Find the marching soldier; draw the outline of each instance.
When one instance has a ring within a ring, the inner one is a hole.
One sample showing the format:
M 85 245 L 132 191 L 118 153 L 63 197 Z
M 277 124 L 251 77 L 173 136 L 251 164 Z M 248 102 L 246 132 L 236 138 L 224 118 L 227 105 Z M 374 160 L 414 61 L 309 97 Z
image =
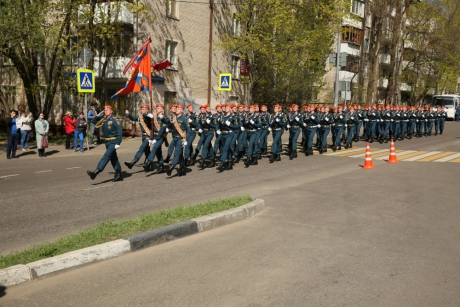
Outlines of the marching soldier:
M 412 106 L 409 111 L 408 114 L 408 120 L 409 118 L 408 127 L 407 133 L 408 135 L 408 139 L 412 139 L 412 135 L 414 134 L 417 117 L 416 111 L 414 106 Z
M 148 113 L 150 107 L 146 104 L 142 104 L 140 107 L 141 109 L 141 113 L 138 117 L 131 116 L 128 110 L 125 111 L 126 116 L 132 121 L 136 122 L 137 120 L 139 123 L 139 125 L 142 132 L 142 142 L 140 147 L 135 156 L 131 162 L 124 162 L 125 165 L 130 169 L 137 163 L 144 153 L 145 154 L 146 161 L 150 153 L 150 149 L 149 142 L 152 138 L 152 134 L 150 129 L 151 125 L 151 120 L 154 116 L 150 113 Z
M 384 143 L 382 142 L 388 143 L 389 137 L 389 131 L 391 123 L 392 119 L 393 121 L 393 116 L 391 111 L 390 109 L 390 105 L 386 104 L 385 109 L 382 113 L 381 116 L 381 121 L 383 121 L 382 126 L 382 135 L 380 141 L 380 143 Z
M 444 106 L 441 106 L 440 109 L 439 113 L 438 111 L 439 121 L 439 132 L 442 136 L 444 130 L 445 122 L 447 119 L 447 113 Z
M 180 166 L 178 172 L 179 176 L 186 175 L 186 168 L 187 162 L 183 156 L 183 148 L 187 146 L 187 134 L 190 133 L 190 129 L 187 123 L 187 119 L 183 115 L 184 106 L 179 103 L 176 107 L 176 112 L 169 121 L 170 121 L 171 132 L 173 139 L 169 147 L 174 147 L 174 155 L 173 160 L 167 171 L 167 175 L 171 176 L 172 172 L 176 165 L 180 163 Z
M 103 171 L 105 167 L 108 163 L 110 161 L 115 171 L 115 175 L 113 179 L 114 182 L 123 180 L 121 172 L 121 166 L 118 160 L 116 150 L 119 148 L 122 141 L 122 127 L 118 123 L 116 119 L 112 115 L 113 111 L 111 105 L 105 105 L 104 110 L 104 116 L 101 117 L 99 113 L 93 120 L 96 124 L 96 128 L 101 128 L 104 134 L 105 140 L 106 151 L 96 168 L 95 171 L 91 172 L 88 169 L 87 173 L 93 181 L 99 173 Z
M 271 148 L 272 155 L 270 159 L 270 163 L 273 163 L 275 161 L 282 161 L 280 156 L 282 147 L 281 140 L 282 135 L 287 124 L 286 116 L 282 112 L 282 106 L 279 104 L 275 104 L 274 108 L 274 112 L 273 116 L 269 120 L 269 131 L 272 131 L 273 137 L 272 150 Z
M 156 104 L 156 117 L 154 117 L 153 136 L 149 142 L 149 145 L 154 145 L 150 153 L 144 166 L 144 172 L 149 172 L 152 168 L 154 159 L 156 156 L 159 163 L 157 173 L 158 174 L 165 172 L 164 162 L 162 152 L 162 145 L 165 139 L 165 135 L 167 134 L 168 130 L 167 125 L 164 118 L 164 108 L 163 104 Z
M 221 163 L 217 169 L 221 172 L 225 169 L 228 164 L 227 170 L 233 169 L 232 153 L 231 148 L 231 143 L 233 136 L 235 130 L 239 129 L 239 125 L 237 119 L 232 116 L 231 111 L 231 105 L 227 104 L 225 107 L 225 113 L 220 117 L 219 124 L 219 129 L 221 133 L 222 146 L 221 153 Z
M 347 122 L 346 118 L 343 114 L 343 108 L 344 107 L 340 106 L 337 108 L 333 108 L 333 113 L 331 114 L 333 121 L 334 126 L 333 127 L 333 133 L 332 135 L 333 139 L 333 143 L 332 147 L 333 151 L 340 150 L 341 150 L 341 136 L 343 132 L 345 126 Z
M 346 149 L 351 148 L 352 148 L 353 136 L 356 130 L 355 127 L 357 124 L 359 120 L 358 119 L 357 114 L 353 106 L 350 106 L 349 112 L 347 113 L 346 118 L 347 124 L 346 122 L 347 132 L 347 142 L 345 146 Z
M 262 127 L 261 121 L 261 117 L 255 114 L 255 105 L 250 105 L 249 109 L 249 113 L 244 124 L 245 131 L 247 132 L 247 141 L 248 145 L 246 153 L 247 157 L 245 164 L 246 167 L 249 167 L 251 165 L 257 165 L 258 163 L 256 148 L 256 143 L 258 135 L 257 134 L 258 129 Z
M 196 138 L 197 130 L 200 134 L 202 132 L 199 119 L 193 111 L 194 107 L 193 108 L 193 104 L 188 104 L 187 107 L 187 113 L 185 117 L 186 117 L 188 126 L 189 126 L 190 133 L 187 133 L 187 145 L 185 149 L 185 159 L 187 162 L 189 158 L 192 158 L 191 161 L 189 162 L 193 162 L 194 160 L 192 157 L 193 155 L 193 142 Z
M 211 109 L 209 105 L 205 105 L 205 114 L 200 116 L 201 126 L 202 131 L 203 129 L 204 140 L 203 144 L 203 148 L 201 152 L 201 161 L 199 167 L 204 170 L 205 166 L 205 162 L 208 157 L 208 153 L 211 160 L 211 165 L 208 167 L 215 167 L 215 154 L 211 144 L 215 131 L 217 135 L 221 134 L 218 128 L 218 123 L 216 119 L 211 112 Z
M 170 106 L 170 110 L 171 114 L 169 118 L 169 120 L 167 120 L 168 124 L 169 124 L 175 115 L 176 113 L 176 106 L 175 104 L 171 104 Z M 173 146 L 169 146 L 168 149 L 167 156 L 165 160 L 164 159 L 164 163 L 169 163 L 174 150 L 174 148 Z M 172 130 L 172 127 L 168 127 L 168 130 Z
M 204 133 L 202 131 L 198 130 L 198 134 L 200 137 L 196 148 L 194 153 L 193 153 L 191 158 L 190 165 L 194 165 L 198 156 L 199 152 L 200 152 L 204 142 L 205 138 Z M 200 123 L 200 127 L 202 122 L 202 121 L 206 114 L 206 105 L 201 105 L 200 108 L 200 113 L 197 117 Z
M 293 104 L 292 107 L 292 111 L 289 115 L 289 122 L 287 126 L 289 129 L 289 139 L 290 149 L 289 147 L 290 155 L 290 160 L 294 159 L 292 158 L 297 158 L 297 141 L 300 134 L 300 127 L 303 123 L 301 117 L 301 116 L 298 111 L 299 111 L 299 107 L 297 104 Z

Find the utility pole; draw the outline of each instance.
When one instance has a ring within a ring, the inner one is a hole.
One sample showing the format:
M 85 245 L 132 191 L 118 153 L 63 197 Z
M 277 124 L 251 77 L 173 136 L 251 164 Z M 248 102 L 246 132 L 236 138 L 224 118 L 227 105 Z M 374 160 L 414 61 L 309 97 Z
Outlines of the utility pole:
M 341 20 L 339 30 L 337 34 L 337 48 L 336 67 L 336 76 L 335 80 L 334 99 L 334 107 L 337 107 L 338 105 L 339 84 L 340 64 L 341 43 L 341 38 L 342 22 Z M 341 2 L 341 8 L 343 8 L 343 0 Z
M 211 80 L 212 70 L 212 48 L 213 28 L 213 8 L 214 0 L 210 0 L 209 3 L 210 10 L 209 29 L 209 37 L 208 44 L 209 48 L 208 53 L 208 84 L 207 103 L 210 107 L 211 105 L 211 92 L 212 84 Z

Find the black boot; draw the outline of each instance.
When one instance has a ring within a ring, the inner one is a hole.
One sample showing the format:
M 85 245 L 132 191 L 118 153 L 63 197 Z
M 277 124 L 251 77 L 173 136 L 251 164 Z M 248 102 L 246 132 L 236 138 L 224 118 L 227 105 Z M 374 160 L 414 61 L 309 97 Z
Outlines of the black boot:
M 335 145 L 336 144 L 332 145 L 332 150 L 335 152 L 337 150 L 337 146 Z
M 191 160 L 191 165 L 195 165 L 197 157 L 198 157 L 199 151 L 195 149 L 195 153 Z
M 291 151 L 290 155 L 289 156 L 289 160 L 293 160 L 294 156 L 294 151 Z
M 253 162 L 251 157 L 248 157 L 246 161 L 247 162 L 244 162 L 246 168 L 250 166 Z
M 167 175 L 170 176 L 171 176 L 172 172 L 174 168 L 174 166 L 172 165 L 170 165 L 167 171 Z
M 42 148 L 42 157 L 47 157 L 45 150 L 45 148 Z
M 121 171 L 116 171 L 113 179 L 113 182 L 122 181 L 123 181 L 123 177 L 122 176 Z
M 443 134 L 443 130 L 441 130 L 440 132 L 441 136 Z
M 258 165 L 258 160 L 255 156 L 253 159 L 252 157 L 252 165 Z
M 276 160 L 274 161 L 281 161 L 281 155 L 279 154 L 276 155 Z
M 306 147 L 305 147 L 304 151 L 306 156 L 309 156 L 310 154 L 310 148 Z
M 226 163 L 227 162 L 221 162 L 221 163 L 217 169 L 220 173 L 221 172 L 225 169 Z
M 344 146 L 345 149 L 348 149 L 348 143 L 346 142 Z
M 166 160 L 165 158 L 164 163 L 169 163 L 171 156 L 172 155 L 167 155 Z
M 313 149 L 311 146 L 309 149 L 309 155 L 314 155 Z
M 211 160 L 211 165 L 208 167 L 212 168 L 216 166 L 216 163 L 215 158 Z
M 137 161 L 135 160 L 130 161 L 132 162 L 124 162 L 124 163 L 129 169 L 133 169 L 132 168 Z
M 159 164 L 157 172 L 159 174 L 166 172 L 164 165 L 165 164 Z
M 323 147 L 319 147 L 318 150 L 321 155 L 323 152 Z
M 204 169 L 205 167 L 205 158 L 202 158 L 200 162 L 199 167 L 200 169 Z
M 233 168 L 233 163 L 231 162 L 227 162 L 228 164 L 227 170 L 228 168 L 228 170 L 232 170 Z
M 38 149 L 38 151 L 39 157 L 43 157 L 42 150 L 44 149 Z
M 144 172 L 149 172 L 151 169 L 153 165 L 153 161 L 147 160 L 147 161 L 143 166 Z
M 272 153 L 272 155 L 269 161 L 271 163 L 273 163 L 276 159 L 276 154 L 274 153 Z
M 100 171 L 101 170 L 97 169 L 93 172 L 90 172 L 88 169 L 87 173 L 90 177 L 93 181 L 95 179 L 97 175 Z

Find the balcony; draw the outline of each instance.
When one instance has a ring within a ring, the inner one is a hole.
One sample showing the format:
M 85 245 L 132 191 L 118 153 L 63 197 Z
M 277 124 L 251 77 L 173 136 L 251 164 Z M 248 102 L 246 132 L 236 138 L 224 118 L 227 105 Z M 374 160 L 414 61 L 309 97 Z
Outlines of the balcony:
M 341 52 L 343 52 L 353 56 L 360 56 L 360 51 L 361 45 L 359 45 L 351 43 L 341 43 Z
M 412 87 L 409 84 L 405 83 L 401 83 L 400 87 L 400 91 L 404 92 L 408 92 L 412 91 Z
M 130 58 L 122 57 L 113 58 L 109 58 L 107 67 L 105 77 L 109 79 L 126 78 L 123 74 L 123 70 L 127 63 L 129 62 Z M 94 70 L 96 78 L 102 77 L 102 71 L 103 65 L 107 57 L 96 57 L 94 60 Z
M 124 1 L 118 2 L 108 2 L 100 3 L 96 5 L 94 21 L 95 24 L 104 22 L 105 17 L 110 13 L 111 17 L 111 22 L 119 22 L 132 25 L 134 24 L 134 19 L 132 11 L 128 8 L 128 2 Z M 89 4 L 85 5 L 80 5 L 78 12 L 78 18 L 80 19 L 87 15 L 90 8 Z
M 378 87 L 381 88 L 387 88 L 388 84 L 388 79 L 386 78 L 379 78 L 378 83 Z
M 391 56 L 388 54 L 379 54 L 379 63 L 382 64 L 389 65 L 391 60 Z
M 350 82 L 353 78 L 353 83 L 356 83 L 358 78 L 357 79 L 357 74 L 353 72 L 343 70 L 339 72 L 339 81 L 346 81 Z

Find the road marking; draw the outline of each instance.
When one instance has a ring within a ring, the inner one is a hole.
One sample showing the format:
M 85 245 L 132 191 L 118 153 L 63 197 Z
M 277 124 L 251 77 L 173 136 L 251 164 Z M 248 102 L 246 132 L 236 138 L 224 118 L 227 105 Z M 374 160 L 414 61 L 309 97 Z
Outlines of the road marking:
M 15 174 L 11 175 L 1 176 L 0 178 L 5 178 L 10 177 L 17 176 L 20 174 Z
M 408 150 L 410 151 L 401 151 L 397 156 L 398 160 L 400 156 L 408 155 L 409 154 L 414 153 L 417 151 L 412 151 Z M 384 160 L 388 158 L 389 157 L 383 156 L 379 156 L 381 157 L 377 157 L 376 160 Z
M 72 168 L 67 168 L 68 170 L 73 169 L 78 169 L 82 167 L 70 167 Z
M 359 151 L 364 149 L 361 148 L 357 148 L 353 149 L 346 149 L 345 152 L 350 152 L 348 153 Z M 325 154 L 325 155 L 329 156 L 340 155 L 338 154 L 342 154 L 344 153 L 340 151 L 336 151 L 336 152 Z
M 416 162 L 428 162 L 451 155 L 456 153 L 454 152 L 444 152 L 436 155 L 421 159 Z
M 386 149 L 386 150 L 376 154 L 372 153 L 372 158 L 382 158 L 389 157 L 390 153 L 390 150 Z M 404 151 L 402 150 L 395 150 L 396 153 Z
M 453 160 L 447 161 L 450 162 L 460 162 L 460 158 L 458 158 Z
M 111 185 L 100 186 L 86 189 L 82 189 L 85 191 L 95 189 L 103 188 L 113 186 L 113 184 L 109 184 Z
M 384 149 L 382 150 L 378 150 L 374 152 L 372 152 L 372 157 L 375 154 L 385 153 L 386 154 L 389 152 L 388 149 Z M 360 154 L 352 155 L 348 157 L 355 158 L 359 158 L 363 157 L 363 155 L 361 152 Z
M 356 150 L 354 153 L 350 151 L 346 151 L 345 153 L 340 153 L 335 156 L 346 157 L 352 157 L 350 156 L 361 157 L 363 153 L 364 154 L 366 150 L 365 148 L 361 148 L 359 154 L 356 154 Z M 380 152 L 381 150 L 377 148 L 373 148 L 369 150 L 372 152 L 376 152 L 378 151 Z
M 446 162 L 460 157 L 460 153 L 458 153 L 451 155 L 434 161 L 432 162 Z
M 50 172 L 53 170 L 47 170 L 43 171 L 38 171 L 34 173 L 42 173 L 46 172 Z
M 406 155 L 397 157 L 399 161 L 400 160 L 405 160 L 405 159 L 421 155 L 428 152 L 425 151 L 417 151 Z
M 404 160 L 407 161 L 414 161 L 425 158 L 431 156 L 441 153 L 440 151 L 432 151 L 434 152 L 429 152 L 421 155 L 415 156 Z

